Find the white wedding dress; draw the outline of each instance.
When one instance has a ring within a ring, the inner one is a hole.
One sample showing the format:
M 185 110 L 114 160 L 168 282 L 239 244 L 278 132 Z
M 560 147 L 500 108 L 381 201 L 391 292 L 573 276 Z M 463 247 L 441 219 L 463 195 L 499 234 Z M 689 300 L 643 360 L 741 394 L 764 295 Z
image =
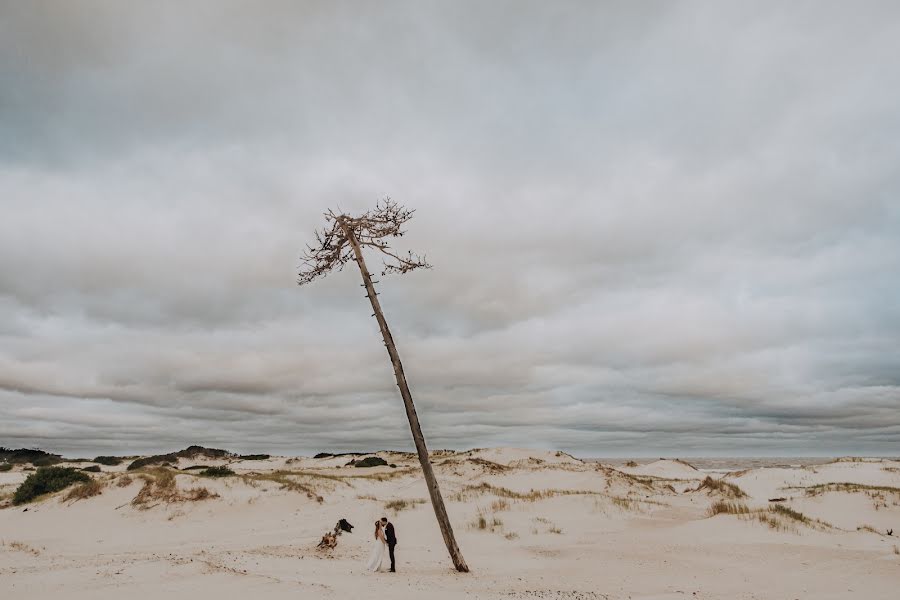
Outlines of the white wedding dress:
M 380 538 L 376 538 L 367 565 L 367 571 L 376 572 L 381 570 L 384 557 L 386 553 L 386 544 L 384 540 Z

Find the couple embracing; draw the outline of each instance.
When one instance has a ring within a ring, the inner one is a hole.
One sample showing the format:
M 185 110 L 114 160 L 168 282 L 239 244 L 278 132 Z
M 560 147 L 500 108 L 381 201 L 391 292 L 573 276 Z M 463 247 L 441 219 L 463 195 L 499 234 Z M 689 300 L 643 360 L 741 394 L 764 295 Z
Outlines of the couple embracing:
M 393 524 L 389 522 L 386 517 L 382 517 L 380 520 L 375 522 L 375 530 L 374 534 L 375 540 L 374 545 L 367 566 L 367 570 L 374 572 L 381 570 L 385 552 L 386 549 L 389 553 L 390 563 L 390 572 L 395 572 L 395 560 L 394 549 L 397 542 Z

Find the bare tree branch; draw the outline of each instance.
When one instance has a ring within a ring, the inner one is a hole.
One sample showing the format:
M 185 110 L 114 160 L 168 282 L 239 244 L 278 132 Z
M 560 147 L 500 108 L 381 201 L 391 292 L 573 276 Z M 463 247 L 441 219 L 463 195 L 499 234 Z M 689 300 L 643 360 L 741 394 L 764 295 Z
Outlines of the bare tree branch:
M 394 252 L 384 239 L 401 237 L 406 233 L 401 227 L 412 218 L 414 211 L 403 207 L 389 198 L 385 198 L 377 203 L 376 207 L 355 217 L 329 210 L 324 215 L 328 225 L 315 233 L 316 243 L 308 246 L 301 259 L 301 265 L 297 280 L 299 285 L 304 285 L 326 275 L 335 269 L 340 271 L 347 262 L 353 259 L 353 252 L 345 231 L 340 224 L 342 220 L 355 237 L 359 245 L 376 249 L 388 258 L 383 260 L 384 266 L 382 275 L 396 273 L 403 274 L 419 268 L 431 268 L 424 257 L 409 251 L 405 257 Z

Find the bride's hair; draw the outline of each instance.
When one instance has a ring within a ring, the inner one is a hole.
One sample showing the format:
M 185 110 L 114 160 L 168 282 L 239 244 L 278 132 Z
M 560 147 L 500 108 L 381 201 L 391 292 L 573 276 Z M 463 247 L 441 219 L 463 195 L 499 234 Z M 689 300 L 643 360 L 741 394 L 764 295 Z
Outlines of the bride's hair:
M 381 525 L 381 522 L 376 520 L 375 525 L 374 538 L 377 539 L 378 537 L 378 532 Z

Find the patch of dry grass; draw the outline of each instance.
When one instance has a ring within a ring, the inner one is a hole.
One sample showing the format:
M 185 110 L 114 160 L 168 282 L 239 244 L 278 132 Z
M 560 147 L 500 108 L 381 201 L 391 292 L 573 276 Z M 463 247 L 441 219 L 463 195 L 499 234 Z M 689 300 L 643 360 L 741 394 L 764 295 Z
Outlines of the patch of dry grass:
M 469 525 L 469 529 L 484 530 L 492 532 L 498 531 L 503 533 L 503 521 L 494 515 L 488 515 L 480 508 L 478 508 L 474 520 Z
M 94 479 L 77 485 L 71 488 L 67 494 L 63 497 L 63 501 L 67 502 L 71 501 L 72 502 L 100 495 L 105 485 L 97 479 Z
M 40 556 L 41 552 L 37 549 L 22 542 L 14 541 L 10 542 L 4 542 L 1 544 L 13 550 L 30 554 L 34 556 Z
M 900 488 L 888 486 L 878 486 L 844 482 L 839 483 L 833 483 L 821 484 L 805 487 L 794 487 L 786 489 L 802 489 L 807 496 L 814 496 L 822 494 L 826 492 L 848 492 L 852 493 L 861 492 L 880 492 L 900 495 Z
M 201 487 L 197 488 L 191 488 L 185 491 L 185 493 L 182 498 L 186 501 L 200 501 L 208 499 L 219 498 L 218 494 L 211 492 L 206 487 Z
M 133 483 L 133 479 L 127 475 L 117 477 L 116 482 L 116 486 L 120 488 L 127 487 Z
M 711 517 L 721 514 L 733 514 L 738 515 L 745 514 L 749 514 L 750 510 L 747 505 L 741 502 L 732 501 L 718 500 L 711 505 L 707 512 L 708 516 Z
M 450 500 L 461 501 L 466 501 L 478 496 L 486 494 L 491 494 L 498 497 L 516 501 L 533 502 L 559 496 L 582 495 L 603 495 L 602 493 L 589 490 L 572 490 L 552 489 L 538 490 L 532 489 L 528 492 L 518 492 L 484 482 L 476 485 L 467 485 L 459 492 L 451 496 Z
M 310 485 L 296 480 L 295 477 L 301 475 L 301 473 L 290 471 L 278 470 L 274 472 L 245 474 L 240 476 L 243 481 L 255 487 L 255 482 L 264 481 L 269 481 L 279 484 L 280 489 L 292 491 L 305 494 L 308 498 L 313 499 L 320 503 L 324 501 L 323 497 L 317 493 L 316 489 Z
M 399 512 L 408 508 L 413 508 L 418 505 L 427 503 L 425 499 L 395 499 L 385 503 L 385 509 Z
M 711 505 L 707 512 L 708 517 L 713 517 L 720 514 L 733 514 L 744 520 L 754 520 L 766 525 L 771 529 L 779 531 L 796 532 L 795 523 L 819 530 L 833 529 L 832 525 L 822 520 L 811 518 L 787 506 L 778 504 L 762 509 L 750 509 L 742 502 L 734 501 L 718 500 Z
M 778 531 L 789 532 L 794 532 L 797 530 L 788 524 L 770 513 L 763 511 L 754 512 L 749 515 L 749 518 L 754 519 L 766 525 L 771 529 Z
M 493 473 L 501 473 L 510 470 L 510 467 L 478 457 L 465 459 L 471 463 L 483 467 L 484 469 Z
M 746 498 L 747 494 L 738 486 L 725 481 L 721 479 L 717 479 L 707 476 L 695 491 L 699 491 L 705 489 L 712 493 L 717 493 L 722 495 L 727 498 L 731 498 L 735 499 Z
M 620 471 L 616 471 L 617 474 L 632 484 L 636 484 L 650 489 L 654 489 L 655 478 L 644 476 L 640 476 L 622 472 Z
M 509 502 L 506 500 L 501 498 L 491 503 L 491 509 L 495 512 L 499 512 L 509 510 L 510 506 Z
M 780 504 L 776 504 L 770 507 L 769 506 L 769 511 L 781 516 L 801 523 L 807 525 L 811 524 L 815 522 L 802 513 L 791 508 Z
M 554 524 L 553 522 L 546 518 L 542 517 L 536 517 L 532 520 L 536 523 L 548 526 L 544 532 L 559 535 L 563 534 L 563 530 Z M 539 532 L 536 526 L 532 531 L 533 534 L 538 534 Z
M 186 489 L 182 494 L 176 484 L 175 472 L 165 468 L 158 467 L 147 469 L 139 474 L 140 478 L 144 480 L 144 484 L 139 492 L 131 501 L 131 505 L 142 510 L 148 509 L 161 504 L 168 504 L 180 502 L 189 502 L 217 498 L 217 494 L 211 492 L 204 487 Z

